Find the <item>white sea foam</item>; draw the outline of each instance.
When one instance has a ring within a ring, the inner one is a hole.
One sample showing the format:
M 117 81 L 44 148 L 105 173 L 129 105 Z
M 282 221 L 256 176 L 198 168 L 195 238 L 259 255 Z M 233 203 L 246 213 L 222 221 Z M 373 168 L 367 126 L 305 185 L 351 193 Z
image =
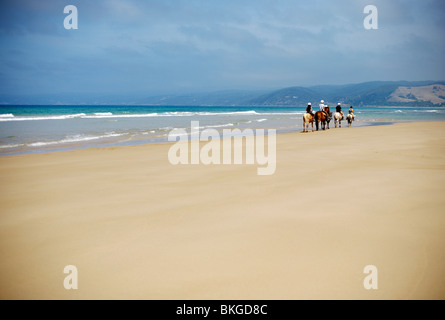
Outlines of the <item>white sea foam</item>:
M 229 124 L 215 125 L 209 125 L 203 127 L 205 128 L 217 128 L 228 127 L 232 127 L 235 125 L 232 123 L 227 123 Z
M 114 114 L 110 112 L 105 112 L 103 113 L 94 113 L 95 116 L 111 116 Z
M 271 116 L 282 115 L 284 116 L 301 115 L 305 113 L 301 112 L 275 113 L 259 113 L 253 110 L 248 111 L 224 112 L 170 112 L 158 113 L 136 114 L 127 113 L 119 114 L 114 114 L 110 112 L 96 113 L 90 114 L 88 115 L 84 113 L 63 115 L 35 116 L 15 116 L 12 114 L 8 114 L 0 115 L 0 122 L 15 121 L 31 121 L 54 120 L 65 120 L 78 118 L 85 119 L 107 119 L 130 118 L 139 118 L 162 117 L 181 117 L 204 116 L 234 116 L 238 115 L 253 116 L 259 115 L 266 116 Z
M 30 116 L 12 117 L 0 118 L 0 122 L 15 121 L 31 121 L 52 120 L 64 120 L 68 119 L 81 118 L 87 115 L 83 114 L 85 113 L 81 113 L 79 114 L 61 115 L 34 117 L 36 116 Z
M 54 145 L 63 144 L 75 143 L 86 142 L 96 140 L 122 136 L 126 134 L 109 133 L 104 135 L 96 136 L 74 135 L 76 136 L 67 137 L 64 139 L 56 141 L 37 142 L 25 145 L 25 146 L 32 147 L 41 147 Z
M 258 119 L 260 120 L 256 120 L 256 121 L 261 123 L 262 122 L 269 120 L 267 119 Z
M 101 119 L 108 118 L 106 119 L 125 118 L 138 118 L 155 117 L 160 116 L 156 113 L 144 114 L 123 114 L 117 115 L 111 114 L 113 113 L 107 114 L 104 113 L 100 115 L 98 114 L 92 115 L 88 115 L 82 116 L 82 118 L 87 119 Z
M 261 115 L 265 116 L 282 115 L 287 115 L 285 116 L 294 115 L 302 115 L 305 113 L 303 112 L 289 112 L 283 113 L 285 112 L 274 113 L 276 112 L 264 113 L 258 112 L 251 110 L 252 111 L 247 111 L 227 112 L 221 112 L 217 113 L 213 112 L 200 112 L 192 113 L 192 115 L 210 116 L 227 115 Z
M 8 145 L 0 145 L 0 149 L 4 149 L 13 148 L 23 147 L 25 145 L 21 144 L 12 144 Z

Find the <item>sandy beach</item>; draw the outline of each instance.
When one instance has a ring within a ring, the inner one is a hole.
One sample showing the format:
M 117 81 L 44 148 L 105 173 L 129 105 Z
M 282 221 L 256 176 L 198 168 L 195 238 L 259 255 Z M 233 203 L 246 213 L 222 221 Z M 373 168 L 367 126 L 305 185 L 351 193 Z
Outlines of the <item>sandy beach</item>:
M 346 129 L 305 134 L 297 133 L 277 135 L 277 169 L 273 176 L 257 176 L 257 165 L 203 166 L 172 166 L 167 159 L 170 144 L 161 144 L 71 151 L 55 153 L 0 157 L 0 299 L 445 299 L 445 152 L 444 121 Z M 64 290 L 65 265 L 75 265 L 79 272 L 79 290 Z M 365 290 L 363 268 L 374 264 L 378 269 L 378 290 Z

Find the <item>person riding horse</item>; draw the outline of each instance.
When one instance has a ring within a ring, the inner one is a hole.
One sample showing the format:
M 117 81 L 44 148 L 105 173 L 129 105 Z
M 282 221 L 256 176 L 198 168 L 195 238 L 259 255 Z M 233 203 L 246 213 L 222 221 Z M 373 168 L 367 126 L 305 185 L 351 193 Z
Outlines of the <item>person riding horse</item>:
M 319 106 L 320 111 L 324 113 L 329 120 L 330 122 L 330 118 L 331 114 L 330 115 L 327 111 L 326 113 L 326 108 L 329 106 L 324 104 L 326 102 L 323 100 L 321 100 L 321 102 Z
M 336 108 L 336 112 L 341 114 L 342 118 L 342 120 L 344 119 L 344 115 L 342 111 L 341 104 L 342 103 L 338 103 L 337 107 Z
M 353 106 L 350 106 L 349 112 L 350 116 L 351 114 L 354 120 L 355 118 Z
M 311 103 L 308 103 L 308 105 L 306 109 L 306 112 L 310 114 L 314 117 L 316 115 L 314 115 Z

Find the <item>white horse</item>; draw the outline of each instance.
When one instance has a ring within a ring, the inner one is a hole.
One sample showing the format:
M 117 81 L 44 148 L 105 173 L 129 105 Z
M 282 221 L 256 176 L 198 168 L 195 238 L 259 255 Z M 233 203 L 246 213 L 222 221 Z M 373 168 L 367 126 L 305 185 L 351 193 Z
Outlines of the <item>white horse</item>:
M 341 121 L 345 119 L 344 118 L 343 114 L 342 114 L 338 112 L 337 111 L 334 115 L 335 124 L 335 128 L 337 128 L 339 126 L 341 129 Z
M 348 124 L 349 129 L 352 125 L 352 123 L 355 119 L 355 116 L 352 114 L 348 114 L 347 118 Z
M 309 132 L 309 124 L 312 124 L 312 133 L 314 130 L 314 117 L 309 113 L 305 113 L 303 117 L 303 132 Z

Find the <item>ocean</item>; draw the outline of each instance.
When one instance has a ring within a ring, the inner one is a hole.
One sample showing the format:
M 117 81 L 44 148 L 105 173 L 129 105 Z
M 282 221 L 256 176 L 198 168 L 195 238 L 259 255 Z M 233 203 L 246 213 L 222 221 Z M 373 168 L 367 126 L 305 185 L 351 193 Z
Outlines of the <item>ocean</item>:
M 305 111 L 305 107 L 174 107 L 132 106 L 0 106 L 0 155 L 5 155 L 48 152 L 96 147 L 131 145 L 162 142 L 166 142 L 169 132 L 176 128 L 190 131 L 191 121 L 199 121 L 201 129 L 212 128 L 222 131 L 224 129 L 276 129 L 278 133 L 302 131 L 302 117 Z M 356 121 L 353 126 L 369 126 L 411 121 L 424 121 L 445 120 L 445 109 L 434 108 L 364 107 L 355 109 Z M 342 127 L 348 127 L 345 122 Z

